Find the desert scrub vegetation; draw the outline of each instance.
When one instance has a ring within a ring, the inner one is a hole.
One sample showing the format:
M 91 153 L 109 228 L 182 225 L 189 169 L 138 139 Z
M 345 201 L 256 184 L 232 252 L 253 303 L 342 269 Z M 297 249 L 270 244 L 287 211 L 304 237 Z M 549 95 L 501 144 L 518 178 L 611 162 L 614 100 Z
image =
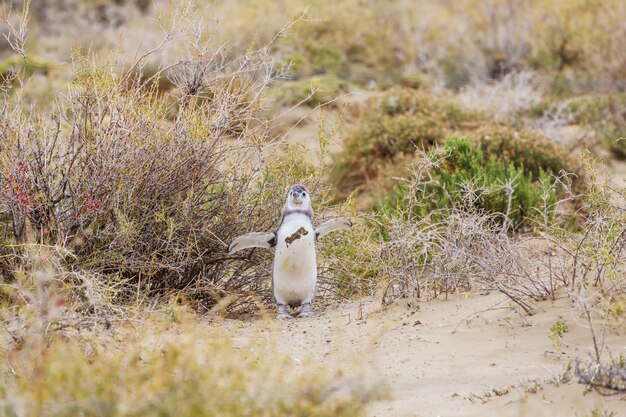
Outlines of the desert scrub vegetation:
M 338 380 L 316 367 L 307 364 L 306 371 L 295 372 L 292 358 L 274 358 L 271 364 L 263 356 L 270 352 L 269 347 L 247 346 L 237 348 L 238 356 L 232 353 L 233 348 L 229 341 L 207 341 L 194 334 L 185 334 L 159 342 L 151 348 L 143 346 L 153 335 L 148 333 L 125 341 L 125 346 L 113 349 L 101 342 L 93 342 L 88 353 L 83 352 L 81 342 L 56 340 L 43 349 L 12 354 L 12 366 L 20 369 L 18 375 L 10 375 L 2 390 L 3 416 L 63 416 L 80 414 L 94 416 L 129 416 L 152 415 L 201 416 L 226 415 L 231 416 L 290 416 L 294 415 L 325 416 L 361 416 L 369 394 L 356 380 Z M 40 361 L 34 360 L 34 355 L 46 360 Z
M 578 98 L 572 99 L 567 108 L 575 122 L 594 130 L 599 138 L 606 143 L 615 156 L 621 159 L 626 159 L 626 94 L 614 94 L 612 95 L 585 96 Z
M 194 312 L 242 313 L 257 309 L 269 295 L 268 268 L 271 254 L 252 251 L 238 256 L 226 255 L 227 241 L 249 230 L 272 230 L 288 185 L 303 181 L 316 196 L 314 208 L 322 213 L 330 202 L 328 187 L 319 171 L 298 148 L 276 151 L 279 144 L 273 139 L 264 95 L 268 86 L 281 74 L 268 57 L 268 48 L 253 49 L 231 59 L 202 40 L 201 29 L 187 3 L 178 3 L 167 20 L 160 21 L 165 32 L 162 43 L 128 67 L 79 50 L 73 51 L 70 83 L 50 101 L 36 106 L 24 92 L 29 88 L 28 68 L 20 64 L 3 84 L 0 111 L 0 227 L 1 319 L 4 326 L 0 341 L 0 414 L 10 416 L 55 416 L 76 415 L 109 416 L 168 415 L 209 416 L 307 415 L 318 416 L 361 415 L 367 403 L 380 394 L 351 369 L 350 376 L 340 369 L 325 368 L 278 353 L 270 341 L 235 341 L 210 331 Z M 8 39 L 24 64 L 29 60 L 25 14 L 12 22 Z M 160 47 L 180 42 L 180 55 L 148 76 L 137 77 Z M 159 88 L 161 76 L 177 87 L 166 92 Z M 321 279 L 321 284 L 334 288 L 332 281 Z
M 594 91 L 619 91 L 625 80 L 625 32 L 626 10 L 619 0 L 591 0 L 583 2 L 527 0 L 512 2 L 468 0 L 463 2 L 434 4 L 427 1 L 392 0 L 382 5 L 352 0 L 310 3 L 304 0 L 271 2 L 262 0 L 215 3 L 209 0 L 197 0 L 195 4 L 219 21 L 221 29 L 213 34 L 216 42 L 223 45 L 229 57 L 241 56 L 252 44 L 255 48 L 269 43 L 285 23 L 295 19 L 300 22 L 273 44 L 270 52 L 273 59 L 289 67 L 296 81 L 323 74 L 334 76 L 363 87 L 384 88 L 395 85 L 420 86 L 444 85 L 452 89 L 500 81 L 510 75 L 524 71 L 534 71 L 550 91 L 559 94 Z M 66 1 L 42 0 L 33 5 L 33 53 L 44 56 L 53 55 L 59 61 L 68 59 L 64 37 L 70 33 L 85 48 L 91 45 L 99 53 L 119 46 L 127 57 L 137 53 L 137 39 L 157 41 L 160 32 L 143 24 L 146 18 L 158 18 L 161 10 L 167 8 L 167 1 Z M 127 35 L 119 42 L 118 29 L 123 29 Z M 16 7 L 23 2 L 15 0 Z
M 442 149 L 427 156 L 435 162 L 433 168 L 424 173 L 423 186 L 417 188 L 401 181 L 380 205 L 381 211 L 402 212 L 411 201 L 418 201 L 412 205 L 412 217 L 421 218 L 451 208 L 495 214 L 502 214 L 501 223 L 510 222 L 510 229 L 516 230 L 524 226 L 530 227 L 534 222 L 543 220 L 545 215 L 551 219 L 558 193 L 551 185 L 551 176 L 540 167 L 535 179 L 531 170 L 527 170 L 519 160 L 507 163 L 507 157 L 498 158 L 487 155 L 479 148 L 466 139 L 448 138 Z M 407 198 L 405 193 L 416 192 L 416 197 Z
M 342 151 L 335 155 L 331 177 L 337 188 L 338 197 L 344 197 L 358 187 L 364 186 L 379 176 L 382 170 L 390 170 L 397 174 L 398 163 L 406 155 L 410 156 L 418 149 L 428 149 L 443 142 L 446 137 L 455 133 L 478 128 L 482 119 L 481 115 L 457 104 L 451 100 L 434 98 L 423 93 L 407 89 L 395 89 L 369 99 L 356 113 L 356 121 L 344 140 Z M 387 173 L 386 178 L 393 176 Z
M 294 81 L 289 81 L 277 86 L 272 97 L 277 105 L 292 106 L 302 104 L 312 107 L 329 104 L 341 96 L 349 93 L 350 83 L 331 75 L 321 75 Z
M 172 43 L 181 43 L 181 55 L 149 78 L 135 76 L 152 54 L 143 55 L 130 68 L 122 68 L 78 50 L 73 54 L 71 83 L 55 102 L 33 108 L 23 94 L 25 68 L 15 73 L 23 82 L 15 86 L 5 85 L 1 112 L 0 179 L 0 226 L 2 234 L 4 280 L 12 281 L 24 255 L 24 248 L 31 244 L 59 246 L 72 254 L 64 258 L 64 268 L 75 272 L 82 271 L 118 288 L 116 303 L 136 300 L 139 293 L 153 296 L 183 291 L 202 309 L 210 309 L 220 300 L 233 300 L 232 309 L 241 312 L 270 297 L 266 271 L 269 259 L 266 253 L 226 256 L 227 243 L 235 236 L 253 230 L 270 230 L 276 226 L 277 210 L 282 204 L 284 191 L 291 183 L 304 182 L 317 197 L 315 208 L 322 211 L 328 204 L 321 175 L 296 152 L 276 153 L 264 99 L 266 88 L 283 73 L 274 68 L 268 56 L 269 46 L 227 60 L 220 47 L 203 40 L 203 26 L 195 23 L 191 3 L 179 3 L 161 23 L 165 31 L 163 40 L 152 52 Z M 9 39 L 28 62 L 22 27 L 17 25 Z M 159 91 L 159 77 L 167 77 L 177 88 L 167 92 Z
M 342 0 L 335 2 L 317 2 L 311 5 L 302 24 L 294 28 L 293 33 L 276 46 L 275 56 L 293 65 L 294 74 L 298 79 L 321 73 L 336 75 L 356 84 L 379 87 L 402 84 L 413 79 L 427 80 L 426 85 L 441 84 L 456 89 L 478 82 L 494 81 L 520 71 L 538 71 L 551 92 L 562 93 L 598 90 L 618 91 L 624 80 L 624 25 L 626 10 L 619 0 L 574 2 L 562 0 L 546 2 L 527 0 L 514 2 L 486 1 L 470 1 L 434 4 L 427 1 L 394 0 L 383 4 L 363 4 L 356 0 Z M 240 32 L 247 38 L 242 45 L 255 41 L 261 44 L 271 36 L 248 30 L 251 22 L 283 21 L 305 9 L 310 4 L 303 1 L 281 2 L 279 7 L 267 8 L 265 0 L 246 3 L 246 12 L 237 19 L 243 1 L 217 8 L 217 13 L 233 24 L 233 32 Z
M 358 267 L 365 272 L 362 282 L 369 290 L 382 295 L 384 303 L 403 297 L 411 302 L 461 291 L 499 291 L 526 314 L 533 314 L 535 301 L 558 298 L 566 293 L 575 301 L 589 304 L 591 311 L 600 311 L 602 304 L 620 294 L 626 284 L 623 273 L 626 264 L 624 232 L 624 190 L 611 187 L 601 179 L 602 166 L 588 156 L 584 157 L 584 171 L 589 174 L 584 194 L 574 193 L 569 175 L 545 176 L 531 186 L 531 175 L 522 173 L 513 181 L 499 183 L 493 202 L 504 203 L 490 211 L 480 204 L 486 193 L 481 187 L 481 176 L 472 175 L 470 181 L 461 182 L 455 167 L 444 168 L 448 158 L 472 163 L 489 173 L 489 167 L 478 165 L 480 150 L 467 141 L 454 139 L 448 145 L 457 148 L 458 157 L 447 154 L 421 153 L 411 167 L 411 174 L 403 180 L 389 201 L 385 201 L 379 210 L 366 216 L 365 227 L 370 236 L 366 248 L 358 250 L 365 256 L 358 258 Z M 527 180 L 524 198 L 533 203 L 521 224 L 528 224 L 534 233 L 518 233 L 522 229 L 515 219 L 517 207 L 512 204 L 516 183 Z M 456 199 L 442 199 L 442 207 L 434 206 L 442 177 L 454 179 L 445 185 L 458 192 Z M 579 206 L 576 228 L 571 225 L 571 205 L 575 201 Z M 498 168 L 515 176 L 516 168 L 507 168 L 497 161 Z
M 359 192 L 366 190 L 381 197 L 385 195 L 385 190 L 394 187 L 393 177 L 404 177 L 416 152 L 430 150 L 443 145 L 447 138 L 454 136 L 467 138 L 479 149 L 485 160 L 498 159 L 505 167 L 511 165 L 531 176 L 531 181 L 538 181 L 541 175 L 558 175 L 562 172 L 579 174 L 580 168 L 577 163 L 562 146 L 550 140 L 539 132 L 528 128 L 517 129 L 504 122 L 496 122 L 485 113 L 471 110 L 459 104 L 451 98 L 436 98 L 421 92 L 406 89 L 392 90 L 368 100 L 366 104 L 354 111 L 356 120 L 346 136 L 341 151 L 335 155 L 331 179 L 336 185 L 338 198 L 344 197 L 355 190 Z M 503 175 L 497 180 L 505 183 L 507 175 Z M 582 183 L 572 176 L 577 185 Z

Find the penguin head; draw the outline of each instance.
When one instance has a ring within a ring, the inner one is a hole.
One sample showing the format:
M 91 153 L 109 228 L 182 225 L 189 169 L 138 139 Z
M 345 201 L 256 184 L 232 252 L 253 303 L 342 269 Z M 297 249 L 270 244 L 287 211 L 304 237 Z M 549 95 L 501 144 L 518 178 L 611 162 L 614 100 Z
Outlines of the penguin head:
M 291 187 L 287 199 L 287 207 L 292 210 L 307 210 L 311 207 L 311 203 L 310 196 L 306 188 L 303 185 L 297 184 Z

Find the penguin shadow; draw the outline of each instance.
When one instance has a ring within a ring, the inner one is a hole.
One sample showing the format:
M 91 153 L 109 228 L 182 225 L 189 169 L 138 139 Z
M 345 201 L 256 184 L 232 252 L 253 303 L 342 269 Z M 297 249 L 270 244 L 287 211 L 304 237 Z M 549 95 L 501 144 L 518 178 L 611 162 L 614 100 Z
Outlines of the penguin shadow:
M 274 308 L 272 308 L 270 303 L 263 303 L 258 305 L 259 309 L 259 317 L 265 320 L 275 321 L 279 322 L 284 321 L 290 321 L 315 318 L 319 316 L 319 312 L 314 312 L 309 309 L 305 309 L 304 306 L 285 306 L 284 311 L 277 315 L 274 303 Z
M 309 309 L 307 309 L 303 306 L 295 306 L 297 307 L 288 306 L 286 309 L 286 315 L 279 315 L 274 318 L 277 320 L 302 319 L 313 318 L 316 314 Z

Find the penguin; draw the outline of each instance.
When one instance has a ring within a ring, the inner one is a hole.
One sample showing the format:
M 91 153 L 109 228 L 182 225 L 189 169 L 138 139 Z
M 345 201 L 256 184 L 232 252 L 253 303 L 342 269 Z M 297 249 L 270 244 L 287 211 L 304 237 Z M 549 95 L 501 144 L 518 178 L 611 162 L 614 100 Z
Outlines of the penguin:
M 228 253 L 232 254 L 241 250 L 254 247 L 267 248 L 276 247 L 272 273 L 272 292 L 278 307 L 277 319 L 292 318 L 285 307 L 301 307 L 299 317 L 307 317 L 312 315 L 310 306 L 315 294 L 317 278 L 317 269 L 315 245 L 320 238 L 329 233 L 337 230 L 352 228 L 351 220 L 341 218 L 329 220 L 314 229 L 312 221 L 313 213 L 310 194 L 306 188 L 300 184 L 291 186 L 287 196 L 286 202 L 281 212 L 281 218 L 279 228 L 274 232 L 255 232 L 246 234 L 235 238 L 229 247 Z

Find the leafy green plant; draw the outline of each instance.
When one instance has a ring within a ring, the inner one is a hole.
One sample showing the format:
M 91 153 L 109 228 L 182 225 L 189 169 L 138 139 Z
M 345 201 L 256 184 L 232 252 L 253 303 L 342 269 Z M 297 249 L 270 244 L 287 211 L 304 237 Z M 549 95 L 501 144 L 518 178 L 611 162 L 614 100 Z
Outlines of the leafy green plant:
M 522 164 L 505 163 L 492 157 L 486 157 L 481 149 L 466 139 L 449 138 L 441 151 L 442 161 L 428 173 L 430 180 L 416 190 L 410 191 L 406 183 L 399 183 L 389 197 L 381 203 L 380 210 L 385 211 L 402 211 L 407 200 L 404 195 L 408 192 L 416 192 L 417 204 L 413 206 L 413 214 L 420 218 L 435 212 L 445 216 L 445 209 L 458 208 L 463 210 L 499 214 L 501 223 L 509 224 L 513 229 L 533 225 L 533 219 L 538 219 L 543 211 L 551 212 L 556 201 L 556 191 L 550 186 L 551 180 L 549 175 L 540 168 L 537 180 L 533 179 L 532 173 L 527 173 Z
M 555 349 L 559 346 L 565 333 L 569 332 L 569 328 L 565 322 L 558 320 L 551 326 L 550 331 L 550 338 Z
M 569 155 L 565 148 L 550 140 L 538 132 L 528 129 L 516 130 L 510 127 L 494 125 L 479 129 L 471 134 L 472 141 L 480 147 L 485 157 L 497 159 L 507 165 L 512 164 L 524 168 L 525 173 L 531 174 L 533 180 L 539 179 L 541 172 L 553 175 L 558 175 L 562 172 L 580 174 L 581 170 L 578 163 Z M 580 183 L 577 178 L 575 182 Z

